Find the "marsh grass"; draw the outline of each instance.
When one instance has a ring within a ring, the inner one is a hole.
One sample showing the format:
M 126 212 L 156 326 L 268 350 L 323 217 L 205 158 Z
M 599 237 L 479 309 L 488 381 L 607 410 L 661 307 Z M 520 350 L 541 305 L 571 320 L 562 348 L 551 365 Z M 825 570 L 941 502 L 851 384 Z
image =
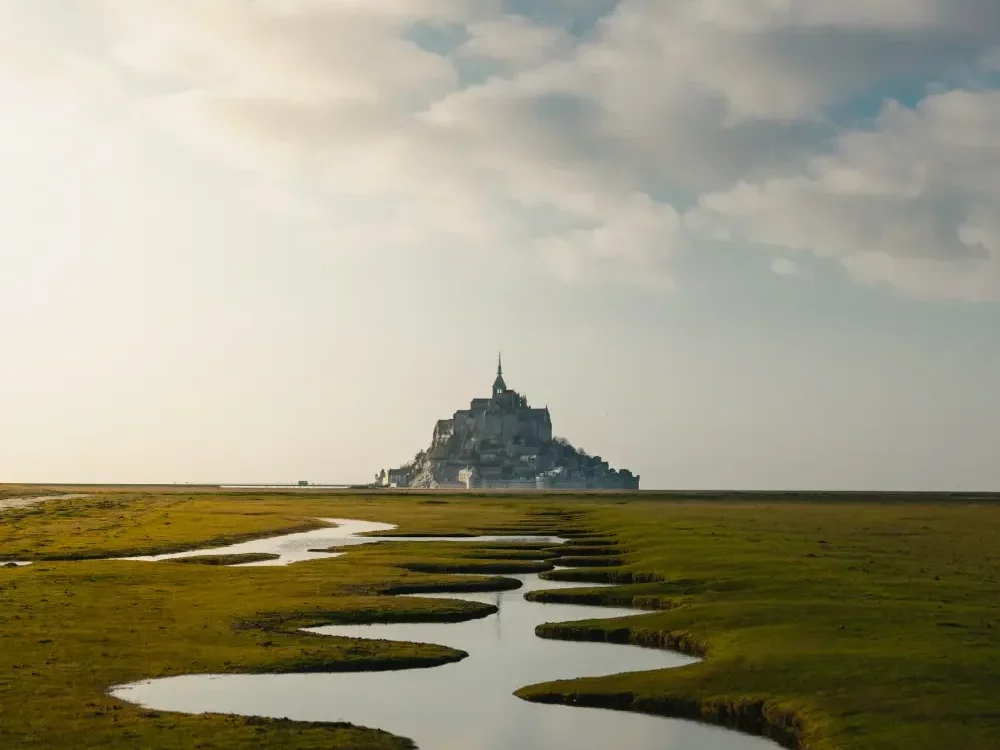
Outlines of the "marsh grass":
M 147 678 L 189 673 L 367 669 L 439 664 L 464 655 L 447 647 L 309 635 L 297 627 L 332 622 L 451 620 L 488 615 L 490 605 L 391 594 L 514 587 L 516 580 L 446 572 L 605 562 L 609 567 L 579 567 L 541 572 L 542 577 L 579 582 L 582 589 L 531 593 L 532 600 L 625 605 L 651 610 L 637 617 L 540 626 L 541 637 L 636 643 L 703 654 L 706 660 L 683 668 L 525 686 L 517 693 L 525 699 L 611 707 L 695 718 L 771 735 L 786 745 L 821 750 L 996 750 L 1000 745 L 1000 582 L 1000 506 L 944 500 L 869 502 L 831 498 L 727 501 L 724 496 L 671 498 L 603 496 L 457 496 L 346 494 L 183 493 L 98 493 L 85 500 L 49 503 L 0 516 L 0 558 L 36 559 L 36 566 L 0 570 L 0 748 L 353 748 L 383 750 L 408 747 L 406 740 L 364 728 L 144 711 L 106 697 L 108 686 Z M 45 557 L 90 557 L 194 548 L 299 528 L 326 516 L 398 523 L 400 534 L 475 535 L 494 532 L 556 534 L 572 539 L 566 545 L 399 541 L 353 547 L 344 556 L 281 567 L 248 568 L 113 561 L 51 562 Z M 610 588 L 586 588 L 587 581 L 616 584 Z
M 527 686 L 516 693 L 525 699 L 621 708 L 702 719 L 771 735 L 784 744 L 820 750 L 940 749 L 991 750 L 1000 746 L 1000 717 L 995 706 L 1000 684 L 1000 511 L 995 504 L 830 502 L 812 503 L 641 503 L 598 510 L 587 523 L 613 532 L 616 544 L 628 549 L 627 564 L 616 568 L 555 570 L 541 575 L 553 579 L 625 584 L 608 590 L 532 592 L 532 600 L 620 604 L 662 610 L 633 618 L 539 626 L 541 637 L 636 643 L 706 655 L 704 662 L 678 669 Z
M 65 491 L 38 485 L 27 485 L 5 484 L 0 486 L 0 500 L 15 498 L 25 498 L 56 495 L 65 493 Z
M 420 561 L 430 544 L 404 542 L 353 547 L 347 556 L 280 567 L 231 568 L 224 557 L 155 562 L 109 560 L 51 561 L 44 557 L 92 557 L 216 546 L 220 539 L 239 539 L 316 526 L 316 517 L 355 517 L 469 534 L 480 524 L 520 519 L 525 509 L 489 507 L 440 519 L 443 506 L 330 497 L 288 498 L 257 495 L 170 495 L 102 495 L 71 503 L 58 502 L 0 518 L 0 547 L 7 555 L 37 559 L 32 567 L 0 570 L 0 748 L 280 748 L 388 750 L 413 746 L 407 739 L 348 725 L 320 725 L 218 716 L 193 716 L 147 711 L 106 696 L 111 686 L 148 678 L 194 673 L 333 671 L 428 667 L 464 658 L 464 652 L 441 646 L 318 636 L 297 630 L 301 627 L 331 623 L 458 621 L 492 614 L 493 605 L 457 600 L 393 596 L 389 594 L 513 588 L 520 583 L 511 579 L 418 573 L 405 568 Z M 443 544 L 429 558 L 444 567 L 478 548 Z M 490 560 L 469 557 L 471 565 L 489 566 Z
M 24 508 L 5 511 L 0 516 L 0 559 L 45 560 L 83 560 L 117 556 L 121 557 L 176 552 L 195 547 L 221 546 L 264 536 L 311 530 L 325 525 L 314 518 L 305 518 L 285 512 L 264 512 L 248 513 L 237 504 L 203 496 L 95 493 L 88 497 L 50 501 Z
M 549 570 L 553 567 L 551 563 L 531 560 L 516 560 L 490 561 L 475 559 L 466 559 L 459 561 L 449 561 L 411 562 L 404 565 L 406 569 L 416 572 L 431 573 L 505 574 L 518 574 L 538 572 Z
M 240 553 L 238 554 L 198 555 L 166 559 L 165 562 L 185 564 L 193 564 L 215 566 L 228 566 L 279 559 L 281 555 L 268 553 Z

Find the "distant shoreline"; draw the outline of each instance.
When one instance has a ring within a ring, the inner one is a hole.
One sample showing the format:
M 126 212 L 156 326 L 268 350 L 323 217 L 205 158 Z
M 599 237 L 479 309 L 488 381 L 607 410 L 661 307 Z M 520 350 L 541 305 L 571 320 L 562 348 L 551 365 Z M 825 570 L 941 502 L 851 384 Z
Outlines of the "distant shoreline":
M 874 491 L 852 490 L 847 491 L 825 490 L 728 490 L 722 489 L 676 490 L 654 489 L 632 490 L 611 489 L 605 490 L 529 490 L 499 489 L 495 490 L 448 488 L 431 489 L 374 487 L 360 484 L 252 484 L 102 483 L 11 483 L 10 486 L 29 491 L 33 488 L 66 490 L 70 489 L 143 490 L 152 489 L 182 491 L 215 490 L 273 490 L 302 492 L 319 491 L 334 491 L 359 494 L 392 495 L 516 496 L 520 497 L 567 496 L 623 497 L 653 501 L 658 500 L 678 502 L 691 501 L 752 501 L 771 500 L 785 502 L 832 502 L 836 501 L 859 502 L 1000 502 L 1000 491 Z

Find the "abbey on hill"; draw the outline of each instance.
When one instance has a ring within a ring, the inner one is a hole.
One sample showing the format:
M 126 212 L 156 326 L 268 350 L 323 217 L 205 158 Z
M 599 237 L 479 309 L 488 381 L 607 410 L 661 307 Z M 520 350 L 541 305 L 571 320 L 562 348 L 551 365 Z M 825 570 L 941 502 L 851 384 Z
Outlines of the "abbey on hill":
M 553 438 L 551 417 L 548 408 L 533 408 L 528 405 L 526 397 L 507 387 L 502 375 L 502 362 L 498 359 L 497 375 L 493 385 L 491 397 L 472 399 L 469 409 L 456 411 L 451 419 L 440 419 L 435 426 L 430 448 L 417 454 L 411 463 L 396 469 L 382 470 L 376 477 L 376 485 L 387 487 L 513 489 L 638 489 L 639 477 L 626 470 L 614 470 L 599 456 L 590 456 L 559 438 Z

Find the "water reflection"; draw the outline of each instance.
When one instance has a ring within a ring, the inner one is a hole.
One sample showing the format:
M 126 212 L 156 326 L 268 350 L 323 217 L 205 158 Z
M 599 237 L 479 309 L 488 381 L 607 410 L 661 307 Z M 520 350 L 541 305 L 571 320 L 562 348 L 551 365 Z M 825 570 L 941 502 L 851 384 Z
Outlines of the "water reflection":
M 441 541 L 441 537 L 384 537 L 370 536 L 362 537 L 356 535 L 389 531 L 397 528 L 393 524 L 347 519 L 320 519 L 332 526 L 314 530 L 280 536 L 253 540 L 226 546 L 157 555 L 132 557 L 120 559 L 155 561 L 194 556 L 211 555 L 227 555 L 251 553 L 266 553 L 279 555 L 278 559 L 247 563 L 236 567 L 265 566 L 281 566 L 303 561 L 336 557 L 345 553 L 318 551 L 330 547 L 346 547 L 383 541 Z M 513 541 L 539 541 L 555 543 L 564 541 L 556 537 L 539 536 L 519 537 L 495 536 L 452 538 L 451 541 L 474 542 Z
M 499 606 L 497 615 L 462 623 L 326 626 L 309 631 L 329 636 L 384 639 L 443 644 L 467 651 L 471 655 L 461 662 L 432 668 L 386 672 L 261 675 L 192 675 L 153 680 L 113 688 L 113 696 L 154 709 L 194 713 L 215 712 L 314 721 L 344 721 L 385 730 L 414 739 L 422 750 L 589 750 L 658 748 L 664 750 L 772 750 L 777 746 L 767 740 L 697 723 L 608 710 L 536 704 L 517 699 L 511 692 L 524 685 L 555 679 L 679 667 L 698 661 L 682 654 L 622 645 L 543 640 L 534 636 L 534 628 L 541 622 L 616 617 L 635 614 L 635 609 L 532 603 L 523 599 L 524 591 L 570 587 L 578 584 L 544 581 L 532 574 L 514 577 L 524 582 L 521 590 L 495 593 L 420 595 L 487 602 Z M 225 551 L 283 552 L 284 565 L 298 558 L 302 545 L 296 540 L 292 549 L 273 540 L 259 540 L 271 546 L 248 548 L 240 544 Z M 375 539 L 347 540 L 343 543 L 364 543 Z

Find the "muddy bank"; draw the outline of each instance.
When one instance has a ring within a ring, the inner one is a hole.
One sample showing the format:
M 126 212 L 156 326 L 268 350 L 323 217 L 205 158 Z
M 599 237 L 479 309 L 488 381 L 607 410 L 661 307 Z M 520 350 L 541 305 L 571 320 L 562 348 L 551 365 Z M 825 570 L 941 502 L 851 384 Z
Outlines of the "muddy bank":
M 89 494 L 75 493 L 66 493 L 68 494 L 54 495 L 23 496 L 8 498 L 0 498 L 0 511 L 19 509 L 46 502 L 52 500 L 62 500 L 79 499 L 89 497 Z
M 783 747 L 795 750 L 801 749 L 802 725 L 795 715 L 768 702 L 739 699 L 724 701 L 701 701 L 684 697 L 642 698 L 631 693 L 593 694 L 578 692 L 566 693 L 525 688 L 514 693 L 525 700 L 539 703 L 610 709 L 681 719 L 686 719 L 718 725 L 744 733 L 764 737 Z

